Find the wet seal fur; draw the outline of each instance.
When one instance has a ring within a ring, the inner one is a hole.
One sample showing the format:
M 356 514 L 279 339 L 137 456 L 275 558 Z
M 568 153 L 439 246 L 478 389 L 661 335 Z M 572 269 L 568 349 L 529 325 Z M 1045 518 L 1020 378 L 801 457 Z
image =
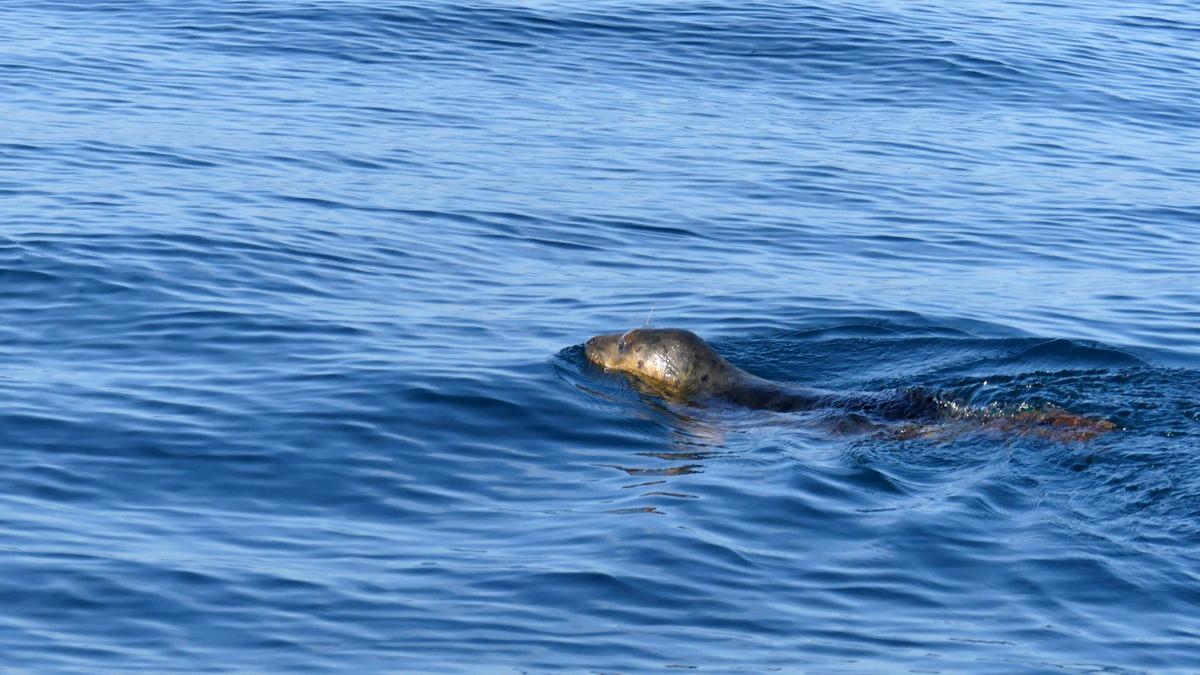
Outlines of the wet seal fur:
M 585 354 L 589 361 L 607 370 L 623 373 L 642 391 L 673 402 L 696 404 L 708 399 L 718 399 L 749 408 L 786 412 L 828 409 L 839 410 L 844 417 L 837 426 L 846 430 L 868 430 L 876 422 L 908 421 L 912 424 L 897 430 L 903 437 L 933 437 L 939 434 L 918 423 L 971 419 L 978 426 L 1008 432 L 1029 433 L 1066 440 L 1085 440 L 1114 428 L 1111 422 L 1083 417 L 1058 409 L 1024 410 L 1013 415 L 999 416 L 974 413 L 955 403 L 938 399 L 934 394 L 919 388 L 887 393 L 841 393 L 812 388 L 791 386 L 760 378 L 731 364 L 693 332 L 680 329 L 639 328 L 623 333 L 598 335 L 585 342 Z
M 852 409 L 890 419 L 913 418 L 933 413 L 939 404 L 934 396 L 916 388 L 899 394 L 844 394 L 820 389 L 791 386 L 757 377 L 731 364 L 694 333 L 686 330 L 641 328 L 618 334 L 599 335 L 588 340 L 584 352 L 591 362 L 608 370 L 624 373 L 642 390 L 674 402 L 697 403 L 709 398 L 720 398 L 744 407 L 786 412 L 831 408 Z

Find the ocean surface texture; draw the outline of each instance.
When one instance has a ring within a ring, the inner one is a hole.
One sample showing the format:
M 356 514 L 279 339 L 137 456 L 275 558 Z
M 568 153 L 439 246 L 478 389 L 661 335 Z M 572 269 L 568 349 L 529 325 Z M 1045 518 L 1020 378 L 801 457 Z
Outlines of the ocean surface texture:
M 8 0 L 0 4 L 0 648 L 3 670 L 583 672 L 1198 672 L 1200 658 L 1200 5 L 1190 1 L 582 2 L 380 2 L 361 0 Z M 978 429 L 931 439 L 837 432 L 812 415 L 677 405 L 650 397 L 585 362 L 586 338 L 644 325 L 694 329 L 739 366 L 763 377 L 850 392 L 926 388 L 984 415 L 1051 406 L 1115 422 L 1118 430 L 1084 443 Z

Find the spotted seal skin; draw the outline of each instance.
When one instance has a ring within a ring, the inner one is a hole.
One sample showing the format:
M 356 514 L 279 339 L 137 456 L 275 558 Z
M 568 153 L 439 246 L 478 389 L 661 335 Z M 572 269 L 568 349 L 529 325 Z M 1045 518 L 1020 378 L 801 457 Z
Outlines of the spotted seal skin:
M 639 389 L 676 402 L 697 403 L 714 398 L 749 408 L 786 412 L 823 409 L 840 411 L 835 427 L 848 431 L 870 430 L 879 422 L 903 421 L 913 423 L 899 431 L 903 436 L 948 437 L 946 428 L 923 426 L 931 422 L 970 421 L 982 428 L 1069 440 L 1086 440 L 1115 428 L 1111 422 L 1083 417 L 1055 408 L 993 418 L 943 399 L 921 388 L 881 393 L 843 393 L 787 385 L 760 378 L 732 365 L 698 336 L 688 330 L 641 328 L 626 332 L 594 336 L 584 344 L 587 360 L 605 369 L 626 374 Z
M 654 329 L 642 328 L 619 334 L 599 335 L 588 340 L 585 346 L 586 357 L 592 362 L 608 370 L 625 373 L 651 386 L 670 398 L 689 399 L 702 395 L 725 394 L 752 379 L 758 379 L 732 365 L 693 332 L 677 329 Z
M 844 394 L 817 389 L 785 385 L 755 376 L 731 364 L 694 333 L 686 330 L 641 328 L 622 333 L 599 335 L 587 341 L 584 350 L 589 361 L 608 370 L 626 374 L 640 387 L 669 400 L 694 403 L 710 398 L 719 398 L 744 407 L 785 412 L 830 408 L 835 408 L 886 419 L 913 419 L 930 415 L 939 405 L 932 395 L 916 389 L 896 394 Z

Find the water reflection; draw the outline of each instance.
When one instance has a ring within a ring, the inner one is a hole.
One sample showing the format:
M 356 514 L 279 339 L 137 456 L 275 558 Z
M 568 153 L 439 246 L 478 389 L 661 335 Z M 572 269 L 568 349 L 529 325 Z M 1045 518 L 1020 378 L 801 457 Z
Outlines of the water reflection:
M 642 468 L 617 465 L 598 465 L 619 470 L 624 472 L 631 476 L 677 476 L 698 473 L 703 469 L 702 465 L 696 464 L 681 465 L 683 466 L 664 467 Z

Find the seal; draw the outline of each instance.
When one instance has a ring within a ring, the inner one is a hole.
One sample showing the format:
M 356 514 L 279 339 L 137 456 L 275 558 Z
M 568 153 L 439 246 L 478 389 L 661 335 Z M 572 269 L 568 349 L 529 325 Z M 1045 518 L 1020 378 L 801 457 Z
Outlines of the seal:
M 707 399 L 719 399 L 748 408 L 787 412 L 833 408 L 888 420 L 905 419 L 912 420 L 934 416 L 943 403 L 927 391 L 915 388 L 896 393 L 841 393 L 827 390 L 789 385 L 761 378 L 734 366 L 693 332 L 680 329 L 639 328 L 623 333 L 598 335 L 585 342 L 585 353 L 589 361 L 607 370 L 626 374 L 639 389 L 674 402 L 701 403 Z
M 618 334 L 597 335 L 585 343 L 585 354 L 590 361 L 608 370 L 626 373 L 669 399 L 690 400 L 701 396 L 728 394 L 740 388 L 769 383 L 732 365 L 694 333 L 679 329 L 659 329 L 641 328 Z
M 785 384 L 761 378 L 734 366 L 693 332 L 680 329 L 639 328 L 622 333 L 596 335 L 584 343 L 587 360 L 604 369 L 625 374 L 639 390 L 678 403 L 703 405 L 706 400 L 720 400 L 748 408 L 787 412 L 833 409 L 842 413 L 834 428 L 847 431 L 879 428 L 877 422 L 905 421 L 911 423 L 898 432 L 904 437 L 935 437 L 939 435 L 920 423 L 953 420 L 973 420 L 985 428 L 1071 440 L 1085 440 L 1115 428 L 1111 422 L 1078 416 L 1057 408 L 1040 411 L 1025 410 L 1010 416 L 976 413 L 955 402 L 943 400 L 923 388 L 877 393 L 844 393 Z

